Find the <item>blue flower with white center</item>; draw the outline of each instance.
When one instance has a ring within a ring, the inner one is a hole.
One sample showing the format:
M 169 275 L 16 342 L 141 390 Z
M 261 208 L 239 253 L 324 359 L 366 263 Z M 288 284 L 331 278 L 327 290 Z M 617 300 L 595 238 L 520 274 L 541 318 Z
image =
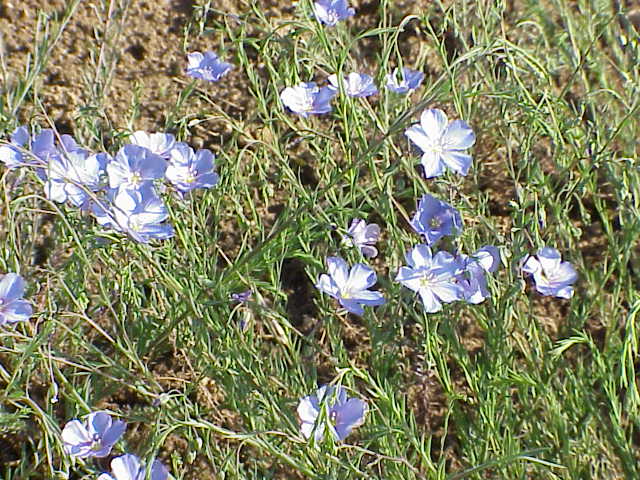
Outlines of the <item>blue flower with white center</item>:
M 91 196 L 91 192 L 95 192 L 101 189 L 101 180 L 106 164 L 110 157 L 106 153 L 91 154 L 85 150 L 78 148 L 72 150 L 60 151 L 58 155 L 49 157 L 48 166 L 42 171 L 46 177 L 45 190 L 47 198 L 57 202 L 62 203 L 68 200 L 76 207 L 83 207 Z
M 211 51 L 209 51 L 202 53 L 197 51 L 188 54 L 188 64 L 186 72 L 191 77 L 211 82 L 215 82 L 219 80 L 231 70 L 232 65 L 220 60 L 217 54 Z
M 108 413 L 100 411 L 89 414 L 83 423 L 76 419 L 70 421 L 65 425 L 61 435 L 65 452 L 72 457 L 86 458 L 87 457 L 105 457 L 109 455 L 113 446 L 123 434 L 126 428 L 125 422 L 118 420 L 114 421 Z
M 342 441 L 351 433 L 353 429 L 363 424 L 367 410 L 367 404 L 362 400 L 355 398 L 348 398 L 346 390 L 341 386 L 335 386 L 324 385 L 318 389 L 314 395 L 310 395 L 301 399 L 297 408 L 297 412 L 301 422 L 301 431 L 307 440 L 313 435 L 317 442 L 322 441 L 326 428 L 330 431 L 335 440 Z M 326 408 L 326 418 L 324 423 L 317 423 L 323 408 Z
M 355 14 L 354 8 L 349 7 L 347 0 L 317 0 L 314 4 L 313 8 L 316 18 L 322 23 L 328 26 L 333 27 L 340 21 L 347 19 Z
M 327 257 L 328 275 L 323 273 L 315 287 L 321 291 L 338 300 L 341 306 L 350 312 L 360 316 L 364 314 L 363 306 L 378 306 L 386 303 L 382 293 L 367 290 L 377 282 L 376 273 L 369 267 L 359 262 L 350 269 L 347 263 L 340 257 Z
M 419 244 L 407 253 L 406 258 L 408 265 L 400 268 L 395 280 L 419 294 L 424 305 L 426 312 L 433 313 L 442 310 L 442 303 L 451 303 L 463 298 L 463 289 L 456 281 L 456 277 L 464 270 L 454 256 L 447 252 L 441 251 L 434 256 L 427 245 Z
M 154 191 L 151 185 L 147 185 L 137 190 L 119 189 L 110 190 L 107 198 L 94 203 L 92 212 L 99 224 L 105 227 L 126 233 L 135 240 L 142 243 L 147 243 L 152 240 L 162 240 L 170 238 L 175 234 L 171 224 L 163 223 L 168 217 L 168 212 L 164 204 Z
M 31 303 L 23 299 L 25 283 L 22 277 L 15 273 L 8 273 L 0 278 L 0 326 L 11 323 L 29 320 L 32 314 L 32 307 Z
M 424 79 L 424 73 L 404 67 L 402 69 L 402 75 L 400 71 L 397 67 L 392 73 L 386 75 L 386 88 L 397 94 L 405 94 L 418 88 Z
M 109 180 L 109 186 L 112 188 L 139 189 L 157 179 L 163 178 L 167 167 L 167 163 L 165 159 L 160 156 L 153 153 L 145 147 L 129 144 L 123 146 L 118 152 L 113 160 L 107 164 L 106 169 Z
M 460 234 L 462 230 L 462 220 L 458 211 L 450 205 L 428 194 L 424 194 L 418 204 L 418 208 L 410 223 L 417 233 L 424 236 L 426 244 L 431 245 L 444 236 L 456 236 Z
M 330 112 L 332 109 L 330 102 L 336 93 L 335 89 L 328 87 L 319 88 L 315 82 L 301 83 L 292 87 L 287 87 L 281 92 L 280 97 L 283 105 L 293 112 L 307 118 L 311 114 L 322 114 Z
M 130 454 L 126 454 L 115 458 L 111 461 L 112 476 L 106 473 L 101 474 L 97 480 L 147 480 L 146 468 L 135 455 Z M 150 480 L 167 480 L 169 473 L 165 466 L 157 460 L 153 460 L 151 467 L 151 471 L 149 477 Z
M 171 150 L 169 162 L 165 175 L 168 180 L 174 185 L 179 192 L 185 193 L 197 188 L 209 188 L 214 186 L 218 183 L 219 179 L 218 175 L 215 171 L 215 157 L 211 151 L 204 149 L 199 150 L 196 152 L 185 143 L 179 143 Z
M 557 249 L 549 247 L 543 247 L 537 252 L 537 256 L 529 256 L 524 263 L 522 267 L 523 272 L 527 273 L 532 275 L 538 292 L 545 296 L 553 296 L 568 299 L 572 297 L 573 293 L 573 289 L 572 285 L 577 279 L 577 274 L 573 266 L 568 262 L 561 262 L 561 255 Z
M 356 73 L 354 72 L 343 78 L 342 85 L 344 92 L 348 95 L 354 97 L 365 97 L 377 94 L 378 90 L 371 75 Z M 328 80 L 334 90 L 339 91 L 340 87 L 340 82 L 337 75 L 333 74 L 328 77 Z
M 438 109 L 428 109 L 422 113 L 420 123 L 414 125 L 405 131 L 405 135 L 423 151 L 421 161 L 426 179 L 442 175 L 447 168 L 461 175 L 466 176 L 473 160 L 465 151 L 475 144 L 475 134 L 468 124 L 461 120 L 449 122 L 445 113 Z

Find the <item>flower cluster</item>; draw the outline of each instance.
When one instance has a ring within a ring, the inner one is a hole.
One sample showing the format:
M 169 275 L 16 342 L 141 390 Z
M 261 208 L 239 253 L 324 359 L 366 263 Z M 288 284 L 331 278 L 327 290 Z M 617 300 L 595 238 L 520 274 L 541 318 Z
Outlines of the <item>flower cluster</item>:
M 173 226 L 166 222 L 169 215 L 166 207 L 158 193 L 157 182 L 167 180 L 181 197 L 196 188 L 209 188 L 218 184 L 219 178 L 215 170 L 215 156 L 208 150 L 194 151 L 188 144 L 176 141 L 172 134 L 136 132 L 130 136 L 129 143 L 121 147 L 114 157 L 105 152 L 94 153 L 80 147 L 70 135 L 57 136 L 53 130 L 44 130 L 33 136 L 29 135 L 27 128 L 22 125 L 11 135 L 11 143 L 0 147 L 0 160 L 10 169 L 24 166 L 35 167 L 38 175 L 44 182 L 46 196 L 51 200 L 60 203 L 68 202 L 74 206 L 90 212 L 103 227 L 127 234 L 136 241 L 146 243 L 152 240 L 162 240 L 174 236 Z
M 331 101 L 335 95 L 342 91 L 347 95 L 353 97 L 368 97 L 378 93 L 378 89 L 370 75 L 362 73 L 353 72 L 344 77 L 333 74 L 328 77 L 329 85 L 320 87 L 314 82 L 303 82 L 291 87 L 287 87 L 280 93 L 282 104 L 292 112 L 307 118 L 311 114 L 324 114 L 332 111 Z M 404 79 L 399 81 L 397 71 L 387 76 L 387 88 L 396 93 L 405 94 L 417 88 L 423 80 L 424 73 L 404 68 L 403 73 Z
M 443 303 L 462 301 L 472 304 L 482 303 L 489 295 L 486 275 L 495 271 L 499 263 L 499 252 L 495 246 L 485 246 L 470 256 L 461 253 L 454 255 L 446 251 L 433 252 L 432 247 L 445 236 L 456 236 L 462 232 L 462 222 L 460 213 L 450 205 L 426 193 L 420 200 L 411 224 L 415 231 L 424 238 L 425 243 L 414 246 L 406 255 L 407 265 L 400 268 L 394 279 L 420 296 L 426 312 L 431 313 L 441 311 Z M 376 283 L 377 278 L 373 269 L 359 262 L 350 269 L 341 257 L 329 257 L 327 261 L 328 273 L 320 276 L 316 286 L 321 291 L 338 300 L 341 306 L 350 312 L 359 315 L 364 313 L 363 306 L 380 306 L 386 301 L 381 293 L 368 290 Z M 364 256 L 373 257 L 377 255 L 375 245 L 380 233 L 379 225 L 367 223 L 361 219 L 354 219 L 343 239 L 344 244 L 357 246 Z

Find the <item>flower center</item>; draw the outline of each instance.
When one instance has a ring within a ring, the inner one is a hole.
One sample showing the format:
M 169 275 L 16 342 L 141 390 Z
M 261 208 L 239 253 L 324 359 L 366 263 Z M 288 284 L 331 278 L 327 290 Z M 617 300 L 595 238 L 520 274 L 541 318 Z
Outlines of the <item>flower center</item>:
M 428 288 L 434 285 L 433 279 L 434 280 L 432 273 L 426 273 L 420 280 L 420 285 L 423 287 Z
M 435 153 L 441 154 L 445 151 L 444 146 L 441 141 L 442 140 L 437 140 L 439 141 L 434 142 L 432 146 L 432 148 Z
M 429 224 L 432 229 L 436 229 L 442 226 L 443 221 L 438 217 L 433 217 L 429 220 Z
M 98 433 L 94 433 L 92 439 L 92 444 L 91 449 L 95 451 L 99 450 L 102 448 L 101 439 L 100 435 Z
M 334 425 L 337 424 L 337 412 L 335 411 L 331 411 L 329 414 L 329 419 L 330 423 Z
M 129 219 L 129 228 L 133 231 L 138 232 L 140 229 L 141 231 L 142 223 L 139 219 L 134 217 Z
M 130 179 L 130 183 L 136 186 L 140 184 L 142 180 L 142 178 L 139 172 L 133 172 Z
M 185 183 L 191 184 L 195 182 L 196 178 L 196 177 L 193 171 L 191 170 L 189 170 L 189 171 L 185 178 Z
M 328 12 L 327 10 L 327 19 L 330 24 L 334 24 L 338 22 L 340 19 L 339 15 L 338 15 L 337 11 L 333 10 L 329 10 Z
M 307 111 L 311 111 L 313 108 L 314 96 L 309 93 L 307 93 L 304 97 L 304 99 L 302 103 L 302 110 L 306 112 Z

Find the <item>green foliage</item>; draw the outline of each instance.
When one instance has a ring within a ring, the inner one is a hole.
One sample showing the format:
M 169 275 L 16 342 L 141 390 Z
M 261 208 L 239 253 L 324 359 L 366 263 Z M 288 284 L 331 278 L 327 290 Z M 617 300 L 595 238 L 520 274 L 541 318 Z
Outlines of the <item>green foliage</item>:
M 158 454 L 176 478 L 452 479 L 509 478 L 564 479 L 638 477 L 639 394 L 637 383 L 639 286 L 640 176 L 638 171 L 639 37 L 623 11 L 614 11 L 608 2 L 554 0 L 503 2 L 421 2 L 402 8 L 388 1 L 336 28 L 323 28 L 312 18 L 310 1 L 301 1 L 286 19 L 266 15 L 258 0 L 241 3 L 239 19 L 200 1 L 184 31 L 184 49 L 199 36 L 220 40 L 224 55 L 246 79 L 243 115 L 231 115 L 213 92 L 226 89 L 225 80 L 213 85 L 186 82 L 182 94 L 166 107 L 165 127 L 187 142 L 195 127 L 222 121 L 230 133 L 215 149 L 221 182 L 216 189 L 169 201 L 176 238 L 146 246 L 104 231 L 76 210 L 47 202 L 35 175 L 3 171 L 0 186 L 0 271 L 19 271 L 25 278 L 37 313 L 28 324 L 4 328 L 0 345 L 0 442 L 1 471 L 6 479 L 62 478 L 72 471 L 91 479 L 103 470 L 93 462 L 72 462 L 63 453 L 59 433 L 65 422 L 99 408 L 113 411 L 130 424 L 117 448 L 148 459 Z M 424 192 L 432 193 L 462 210 L 466 228 L 457 246 L 468 253 L 487 243 L 500 246 L 503 263 L 491 284 L 492 298 L 480 306 L 455 305 L 430 316 L 393 279 L 408 247 L 418 242 L 407 221 Z M 360 260 L 356 252 L 342 249 L 339 235 L 355 215 L 380 223 L 384 233 L 375 267 L 389 303 L 357 319 L 336 313 L 336 305 L 313 288 L 326 256 L 340 252 L 352 262 Z M 409 97 L 391 95 L 383 89 L 375 100 L 335 97 L 333 114 L 305 119 L 284 112 L 278 93 L 296 82 L 322 79 L 334 72 L 368 71 L 381 85 L 385 72 L 402 64 L 428 72 L 425 85 Z M 471 175 L 424 180 L 403 131 L 432 105 L 472 124 L 478 138 Z M 342 445 L 309 446 L 299 432 L 295 411 L 298 399 L 328 381 L 338 381 L 369 403 L 367 421 Z M 103 94 L 118 60 L 111 41 L 126 24 L 125 14 L 112 16 L 89 75 L 95 78 L 75 127 L 87 147 L 98 149 L 136 124 L 141 85 L 132 93 L 130 115 L 111 127 L 98 112 L 109 99 Z M 17 123 L 16 114 L 39 105 L 37 82 L 56 41 L 73 14 L 76 2 L 58 20 L 41 17 L 33 53 L 17 83 L 4 89 L 0 120 L 8 133 Z M 546 244 L 558 248 L 581 276 L 572 301 L 542 298 L 526 286 L 517 267 L 520 258 Z M 234 307 L 228 295 L 251 288 L 251 303 Z

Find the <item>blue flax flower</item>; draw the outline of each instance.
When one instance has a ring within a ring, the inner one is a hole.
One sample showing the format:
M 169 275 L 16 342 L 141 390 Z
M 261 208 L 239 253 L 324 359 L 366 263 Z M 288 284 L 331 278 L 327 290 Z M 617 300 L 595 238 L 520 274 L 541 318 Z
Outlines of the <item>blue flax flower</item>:
M 4 163 L 10 170 L 22 166 L 43 166 L 52 155 L 57 155 L 58 151 L 54 144 L 54 134 L 53 130 L 49 129 L 42 130 L 39 134 L 31 137 L 26 126 L 21 126 L 16 129 L 11 136 L 11 142 L 7 145 L 0 146 L 0 162 Z M 39 173 L 42 178 L 41 172 Z
M 57 202 L 62 203 L 68 200 L 76 207 L 82 207 L 91 197 L 90 192 L 95 192 L 101 189 L 101 178 L 104 172 L 105 166 L 109 158 L 107 154 L 91 154 L 85 150 L 78 148 L 71 150 L 61 151 L 56 155 L 50 156 L 48 166 L 43 172 L 46 177 L 45 192 L 48 198 Z
M 123 434 L 126 428 L 125 422 L 118 420 L 114 421 L 108 413 L 100 411 L 89 414 L 84 422 L 76 419 L 70 421 L 65 425 L 61 435 L 65 452 L 72 457 L 84 458 L 93 456 L 98 457 L 105 457 L 109 455 L 113 446 Z
M 153 153 L 162 157 L 168 160 L 170 156 L 170 153 L 176 142 L 174 135 L 162 133 L 149 133 L 142 131 L 135 131 L 129 138 L 129 143 L 135 145 L 146 148 Z
M 315 82 L 301 83 L 292 87 L 287 87 L 281 92 L 280 97 L 283 105 L 293 112 L 307 118 L 311 114 L 322 114 L 330 112 L 332 109 L 330 103 L 336 92 L 333 88 L 327 87 L 319 88 Z
M 451 303 L 464 297 L 462 287 L 456 282 L 456 278 L 462 271 L 460 264 L 450 253 L 441 250 L 434 257 L 428 245 L 419 244 L 407 253 L 406 258 L 408 265 L 400 268 L 395 280 L 419 294 L 424 305 L 426 312 L 433 313 L 442 310 L 442 303 Z
M 341 257 L 327 257 L 328 274 L 322 274 L 319 279 L 316 288 L 338 300 L 341 305 L 350 312 L 362 316 L 364 312 L 362 305 L 371 306 L 383 305 L 385 301 L 381 293 L 367 290 L 377 282 L 376 273 L 369 267 L 361 263 L 355 264 L 350 271 L 348 265 Z
M 352 220 L 345 236 L 343 236 L 343 243 L 347 245 L 354 246 L 359 249 L 363 256 L 370 258 L 376 257 L 378 252 L 374 245 L 377 242 L 380 235 L 380 229 L 378 225 L 374 223 L 368 225 L 364 219 L 356 218 Z
M 353 72 L 344 78 L 342 82 L 344 92 L 348 95 L 354 97 L 365 97 L 377 94 L 378 90 L 371 75 L 357 73 Z M 340 87 L 340 82 L 337 75 L 333 74 L 328 77 L 328 80 L 334 90 L 339 91 Z
M 32 305 L 27 301 L 21 298 L 24 296 L 25 283 L 21 276 L 14 273 L 8 273 L 1 277 L 0 284 L 0 326 L 10 323 L 15 323 L 21 321 L 28 321 L 32 314 Z
M 562 262 L 560 253 L 555 248 L 547 247 L 543 247 L 537 252 L 537 256 L 529 256 L 526 260 L 522 268 L 523 271 L 533 276 L 537 291 L 544 296 L 554 296 L 567 299 L 571 298 L 573 294 L 573 288 L 571 285 L 577 280 L 577 274 L 573 266 L 568 262 Z
M 333 27 L 340 21 L 347 19 L 355 14 L 354 8 L 349 7 L 347 0 L 319 0 L 314 3 L 313 9 L 316 18 L 321 22 L 328 26 Z
M 171 224 L 163 223 L 168 217 L 167 209 L 155 192 L 150 184 L 137 190 L 118 189 L 110 191 L 107 198 L 93 204 L 93 213 L 100 225 L 109 228 L 126 233 L 138 242 L 147 243 L 152 240 L 163 240 L 171 237 L 175 234 Z
M 114 188 L 139 189 L 155 180 L 164 177 L 167 166 L 166 160 L 160 156 L 153 153 L 145 147 L 129 144 L 123 146 L 118 152 L 113 160 L 105 167 L 109 178 L 109 187 Z
M 458 255 L 457 260 L 460 264 L 463 270 L 457 277 L 458 284 L 462 287 L 464 300 L 471 304 L 478 304 L 484 301 L 490 294 L 487 287 L 486 273 L 494 273 L 499 264 L 499 253 L 496 247 L 488 245 L 483 247 L 470 256 L 462 254 Z
M 130 454 L 126 454 L 115 458 L 111 461 L 112 476 L 106 473 L 101 474 L 97 480 L 147 480 L 146 468 L 135 455 Z M 167 480 L 169 473 L 165 466 L 157 460 L 153 460 L 149 480 Z
M 405 135 L 423 151 L 421 161 L 426 179 L 442 175 L 447 168 L 463 176 L 467 174 L 472 162 L 472 157 L 465 151 L 475 144 L 475 134 L 466 122 L 459 120 L 449 122 L 445 113 L 438 109 L 428 109 L 422 113 L 420 123 L 414 125 L 405 131 Z
M 418 234 L 423 235 L 427 244 L 432 245 L 438 240 L 444 236 L 457 236 L 462 230 L 462 222 L 461 217 L 458 211 L 450 205 L 426 193 L 419 201 L 417 210 L 410 224 Z
M 317 442 L 322 441 L 326 428 L 330 431 L 335 440 L 342 441 L 350 434 L 353 429 L 363 424 L 367 410 L 366 402 L 356 398 L 348 398 L 346 390 L 341 386 L 332 386 L 324 385 L 317 390 L 315 394 L 304 397 L 300 400 L 297 410 L 298 415 L 301 421 L 301 431 L 308 440 L 312 434 Z M 323 424 L 316 423 L 324 405 L 326 409 L 326 418 Z
M 405 94 L 418 88 L 424 79 L 424 73 L 422 72 L 403 67 L 401 76 L 398 67 L 391 73 L 386 75 L 386 87 L 394 93 Z
M 170 158 L 166 173 L 166 177 L 181 193 L 185 193 L 197 188 L 209 188 L 215 186 L 218 182 L 219 178 L 215 170 L 215 156 L 208 150 L 202 149 L 195 152 L 191 147 L 184 143 L 179 143 L 170 151 Z
M 7 168 L 11 169 L 23 166 L 28 163 L 25 157 L 25 148 L 29 147 L 30 139 L 29 129 L 25 126 L 20 126 L 14 130 L 10 138 L 10 144 L 0 146 L 0 162 L 4 163 Z
M 188 64 L 186 72 L 191 77 L 211 82 L 215 82 L 219 80 L 230 71 L 233 65 L 219 60 L 218 55 L 213 52 L 209 51 L 202 53 L 196 51 L 192 53 L 188 54 Z

